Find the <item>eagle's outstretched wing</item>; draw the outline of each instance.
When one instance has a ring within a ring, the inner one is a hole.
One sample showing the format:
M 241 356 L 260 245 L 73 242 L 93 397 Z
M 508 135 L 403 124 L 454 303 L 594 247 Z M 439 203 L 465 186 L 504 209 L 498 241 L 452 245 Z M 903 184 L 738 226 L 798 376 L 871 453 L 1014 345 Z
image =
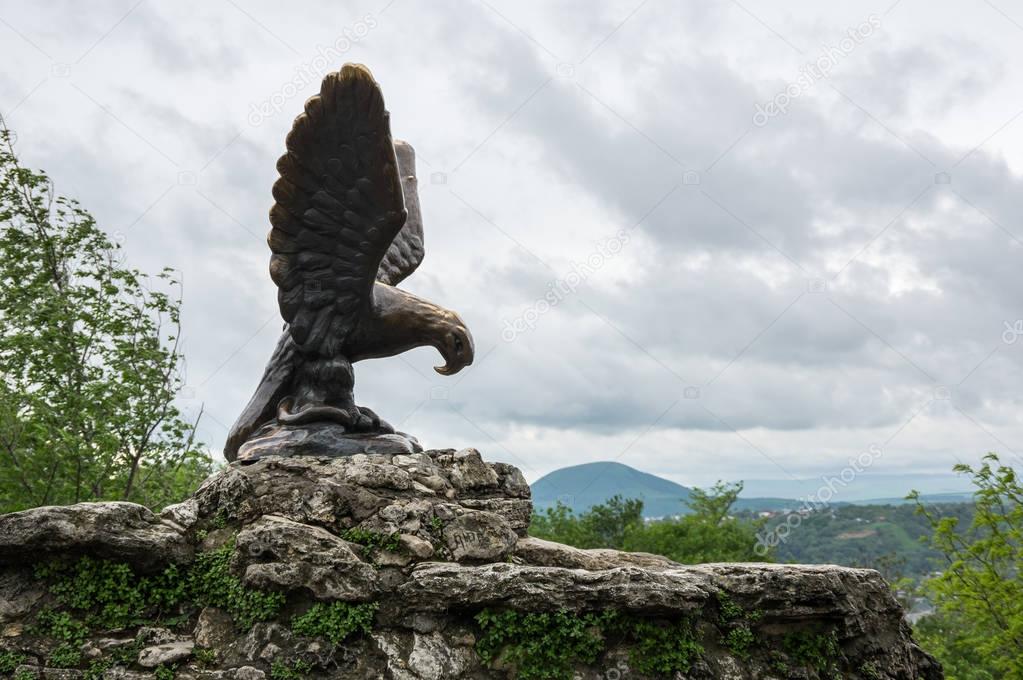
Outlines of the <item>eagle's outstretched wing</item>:
M 422 262 L 424 255 L 423 227 L 418 195 L 414 148 L 406 142 L 395 139 L 395 149 L 405 202 L 407 217 L 403 228 L 393 241 L 380 265 L 376 280 L 391 285 L 396 285 L 409 276 Z
M 272 190 L 276 202 L 270 214 L 271 277 L 279 288 L 278 301 L 282 316 L 289 325 L 291 336 L 301 350 L 325 356 L 335 355 L 362 315 L 371 310 L 373 287 L 381 264 L 406 220 L 402 184 L 381 90 L 366 67 L 347 63 L 338 73 L 329 74 L 322 83 L 320 94 L 309 99 L 287 138 L 287 151 L 276 164 L 280 175 Z M 401 256 L 390 270 L 401 279 Z

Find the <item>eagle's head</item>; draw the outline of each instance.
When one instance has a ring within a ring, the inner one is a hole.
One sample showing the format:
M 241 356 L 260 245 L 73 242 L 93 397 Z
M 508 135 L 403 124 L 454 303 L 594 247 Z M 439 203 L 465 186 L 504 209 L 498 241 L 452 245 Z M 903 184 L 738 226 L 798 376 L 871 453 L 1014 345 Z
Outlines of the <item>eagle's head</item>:
M 472 336 L 464 322 L 457 313 L 446 310 L 434 327 L 434 331 L 437 335 L 433 344 L 441 354 L 445 362 L 443 366 L 434 367 L 437 372 L 443 375 L 453 375 L 474 362 L 474 345 Z
M 360 321 L 355 331 L 347 336 L 344 352 L 350 361 L 393 356 L 416 347 L 431 346 L 439 350 L 445 364 L 434 368 L 441 375 L 453 375 L 474 362 L 474 345 L 472 337 L 465 323 L 458 314 L 401 289 L 378 282 L 374 286 L 373 313 Z

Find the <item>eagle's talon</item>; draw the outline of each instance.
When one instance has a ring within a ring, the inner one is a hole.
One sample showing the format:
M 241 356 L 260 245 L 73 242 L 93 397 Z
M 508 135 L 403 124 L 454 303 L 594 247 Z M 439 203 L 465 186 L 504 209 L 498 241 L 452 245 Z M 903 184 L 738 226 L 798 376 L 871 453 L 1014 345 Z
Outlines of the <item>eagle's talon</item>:
M 354 432 L 367 433 L 375 433 L 379 432 L 389 434 L 394 432 L 393 428 L 387 422 L 383 420 L 370 408 L 355 405 L 351 408 L 352 417 L 352 424 L 350 429 Z
M 374 430 L 378 427 L 380 419 L 376 413 L 367 407 L 357 406 L 355 408 L 359 415 L 358 418 L 358 422 L 361 427 L 367 430 Z
M 371 421 L 370 431 L 379 432 L 386 434 L 394 434 L 394 428 L 386 421 L 381 418 L 371 409 L 367 407 L 357 406 L 356 408 L 360 411 L 363 416 Z
M 374 428 L 373 420 L 364 414 L 363 410 L 359 407 L 355 407 L 352 411 L 353 419 L 351 430 L 357 432 L 368 432 L 373 430 Z

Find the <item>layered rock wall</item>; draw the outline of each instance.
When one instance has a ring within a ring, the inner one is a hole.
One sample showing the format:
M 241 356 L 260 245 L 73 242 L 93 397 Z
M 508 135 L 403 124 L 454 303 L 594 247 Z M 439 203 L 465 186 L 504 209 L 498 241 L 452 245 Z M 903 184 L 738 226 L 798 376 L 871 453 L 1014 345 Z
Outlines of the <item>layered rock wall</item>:
M 348 458 L 268 458 L 249 466 L 230 466 L 212 477 L 191 498 L 156 515 L 137 505 L 109 503 L 43 508 L 0 516 L 0 676 L 18 678 L 232 679 L 359 678 L 418 680 L 509 678 L 633 679 L 660 678 L 931 680 L 943 677 L 939 668 L 915 643 L 886 582 L 874 571 L 834 567 L 757 564 L 681 565 L 655 555 L 577 549 L 525 536 L 531 512 L 528 486 L 516 467 L 483 461 L 474 449 L 403 455 L 359 455 Z

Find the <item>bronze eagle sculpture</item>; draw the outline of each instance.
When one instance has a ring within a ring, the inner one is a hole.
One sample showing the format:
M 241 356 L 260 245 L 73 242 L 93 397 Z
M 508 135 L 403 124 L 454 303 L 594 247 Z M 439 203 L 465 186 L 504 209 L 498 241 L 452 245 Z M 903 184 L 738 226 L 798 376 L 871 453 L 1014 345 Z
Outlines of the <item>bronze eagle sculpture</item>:
M 286 326 L 255 393 L 231 430 L 223 453 L 228 461 L 236 460 L 244 443 L 269 429 L 331 422 L 356 437 L 395 432 L 371 410 L 354 404 L 354 361 L 393 356 L 419 346 L 435 346 L 445 361 L 436 371 L 451 376 L 474 361 L 472 334 L 457 314 L 395 287 L 417 269 L 424 256 L 423 229 L 416 184 L 414 149 L 409 144 L 393 139 L 381 91 L 369 70 L 362 65 L 348 64 L 324 77 L 319 94 L 310 98 L 286 138 L 287 151 L 276 164 L 280 176 L 273 186 L 274 204 L 270 211 L 270 276 L 278 288 L 278 305 Z

